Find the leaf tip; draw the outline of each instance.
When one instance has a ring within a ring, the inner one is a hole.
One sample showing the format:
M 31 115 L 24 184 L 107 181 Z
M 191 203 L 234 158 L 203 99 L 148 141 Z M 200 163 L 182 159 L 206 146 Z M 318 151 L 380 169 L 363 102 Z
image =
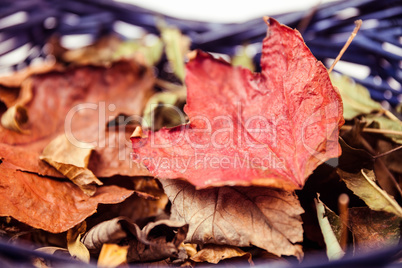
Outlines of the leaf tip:
M 130 138 L 132 140 L 139 138 L 142 138 L 143 136 L 143 131 L 141 127 L 139 126 L 137 126 L 131 135 Z

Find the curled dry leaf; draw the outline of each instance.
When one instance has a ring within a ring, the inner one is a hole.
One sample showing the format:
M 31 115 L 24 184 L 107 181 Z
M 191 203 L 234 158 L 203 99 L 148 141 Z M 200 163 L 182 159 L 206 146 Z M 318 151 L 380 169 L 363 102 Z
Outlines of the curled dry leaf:
M 92 196 L 96 191 L 96 185 L 102 185 L 103 183 L 94 175 L 92 171 L 87 168 L 89 159 L 92 149 L 90 148 L 85 148 L 85 144 L 77 143 L 73 144 L 67 139 L 66 135 L 62 134 L 57 137 L 46 146 L 40 158 L 51 165 L 68 178 L 75 184 L 81 188 L 85 194 Z
M 122 202 L 134 192 L 117 186 L 107 186 L 99 187 L 96 193 L 91 197 L 86 195 L 76 186 L 72 182 L 59 181 L 49 178 L 39 176 L 35 174 L 19 171 L 17 167 L 3 160 L 0 164 L 0 195 L 2 199 L 0 206 L 0 216 L 10 216 L 33 227 L 43 229 L 50 232 L 59 233 L 67 230 L 73 227 L 91 215 L 96 212 L 97 204 L 102 203 L 109 204 Z
M 190 259 L 196 262 L 207 262 L 216 264 L 220 262 L 221 260 L 245 256 L 250 264 L 252 264 L 253 263 L 251 257 L 252 257 L 250 253 L 242 251 L 242 250 L 236 247 L 216 245 L 206 245 L 199 251 L 193 256 Z
M 383 211 L 395 214 L 399 217 L 402 217 L 402 209 L 392 196 L 391 196 L 377 185 L 374 172 L 371 170 L 367 170 L 363 169 L 358 173 L 349 173 L 338 169 L 337 172 L 348 188 L 353 191 L 355 195 L 362 199 L 371 209 L 379 211 Z
M 268 33 L 263 42 L 261 62 L 262 73 L 253 73 L 249 70 L 239 67 L 233 67 L 221 60 L 217 60 L 208 54 L 199 51 L 186 67 L 187 103 L 184 110 L 190 119 L 190 123 L 169 129 L 162 129 L 157 132 L 145 132 L 143 137 L 132 137 L 136 161 L 144 163 L 155 177 L 172 179 L 183 178 L 199 188 L 214 186 L 232 185 L 245 186 L 252 185 L 276 187 L 288 190 L 301 189 L 308 177 L 318 165 L 330 158 L 339 156 L 341 151 L 338 141 L 339 128 L 343 123 L 341 98 L 339 93 L 332 85 L 325 67 L 311 53 L 298 32 L 278 23 L 275 19 L 270 19 Z
M 101 223 L 92 228 L 83 238 L 82 241 L 91 252 L 96 253 L 100 251 L 103 244 L 108 243 L 118 243 L 124 240 L 129 246 L 127 257 L 127 262 L 150 261 L 162 260 L 169 257 L 177 257 L 180 245 L 185 239 L 188 229 L 188 225 L 168 220 L 163 220 L 156 222 L 152 222 L 146 225 L 142 230 L 128 219 L 123 217 L 119 217 L 114 219 Z
M 28 117 L 26 109 L 22 106 L 18 105 L 16 105 L 11 107 L 1 116 L 1 125 L 6 128 L 17 132 L 23 133 L 24 131 L 21 126 L 28 121 Z
M 353 234 L 357 247 L 356 247 L 358 251 L 373 251 L 398 244 L 400 237 L 400 226 L 401 218 L 393 214 L 382 211 L 376 211 L 363 207 L 361 208 L 353 208 L 349 209 L 349 226 Z
M 336 235 L 334 232 L 333 227 L 328 218 L 325 214 L 326 210 L 325 206 L 318 197 L 315 200 L 316 209 L 317 213 L 317 217 L 321 231 L 323 235 L 326 246 L 326 250 L 327 256 L 329 260 L 334 260 L 342 258 L 345 254 L 340 245 Z
M 67 233 L 67 248 L 71 256 L 77 259 L 86 263 L 89 263 L 90 259 L 90 254 L 88 250 L 85 246 L 80 240 L 81 239 L 81 235 L 86 232 L 86 223 L 84 220 L 83 222 L 79 224 L 73 228 L 68 230 Z
M 225 187 L 197 190 L 191 184 L 178 180 L 161 180 L 164 190 L 172 204 L 171 219 L 189 224 L 190 228 L 185 242 L 201 244 L 211 243 L 221 245 L 231 245 L 240 247 L 254 245 L 264 249 L 278 256 L 283 255 L 293 255 L 299 258 L 303 255 L 301 247 L 297 243 L 302 241 L 303 237 L 302 221 L 300 215 L 304 211 L 294 193 L 281 190 L 261 187 Z
M 111 220 L 100 223 L 92 228 L 86 233 L 82 239 L 82 241 L 87 248 L 88 248 L 90 252 L 95 253 L 99 253 L 103 245 L 107 243 L 111 244 L 120 242 L 123 238 L 127 237 L 127 231 L 122 227 L 126 224 L 130 224 L 129 220 L 123 217 L 119 217 Z M 129 231 L 134 230 L 134 235 L 140 232 L 139 227 L 133 224 L 133 225 Z
M 48 246 L 50 247 L 43 247 L 35 249 L 35 251 L 37 251 L 52 255 L 55 254 L 62 253 L 68 256 L 69 256 L 69 253 L 67 249 L 58 247 L 54 247 Z M 47 264 L 45 260 L 37 257 L 32 259 L 32 265 L 37 268 L 48 268 L 50 265 Z

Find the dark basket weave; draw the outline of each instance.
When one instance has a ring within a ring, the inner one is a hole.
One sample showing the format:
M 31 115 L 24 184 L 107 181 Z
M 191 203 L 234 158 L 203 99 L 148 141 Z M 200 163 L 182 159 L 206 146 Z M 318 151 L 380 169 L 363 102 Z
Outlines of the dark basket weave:
M 113 25 L 115 21 L 122 21 L 142 28 L 150 33 L 159 34 L 155 23 L 160 17 L 164 18 L 167 24 L 176 26 L 192 39 L 192 49 L 199 49 L 207 51 L 234 55 L 237 45 L 259 43 L 266 36 L 266 26 L 260 17 L 241 24 L 227 24 L 191 21 L 178 19 L 128 4 L 119 3 L 109 0 L 1 0 L 0 7 L 0 19 L 16 13 L 25 12 L 26 20 L 18 24 L 4 27 L 0 22 L 0 67 L 11 67 L 2 65 L 1 60 L 7 53 L 27 44 L 31 46 L 30 52 L 24 60 L 12 67 L 17 69 L 27 65 L 36 57 L 46 57 L 43 47 L 47 40 L 54 34 L 61 36 L 77 34 L 89 34 L 95 40 L 106 34 L 114 32 Z M 368 88 L 373 99 L 380 101 L 387 101 L 394 107 L 402 101 L 401 91 L 402 77 L 401 63 L 402 7 L 400 0 L 354 0 L 327 4 L 319 6 L 302 33 L 308 46 L 316 57 L 325 63 L 327 59 L 335 59 L 353 29 L 355 20 L 360 19 L 364 20 L 362 28 L 341 60 L 370 67 L 370 74 L 366 79 L 354 79 Z M 294 28 L 300 25 L 301 20 L 309 15 L 310 11 L 283 14 L 274 16 L 277 20 Z M 396 51 L 390 51 L 383 45 L 387 43 L 397 47 Z M 260 53 L 256 53 L 255 60 L 256 66 L 259 66 Z M 345 14 L 352 14 L 349 18 L 344 18 Z
M 49 38 L 55 34 L 62 36 L 80 34 L 92 35 L 94 41 L 107 34 L 114 33 L 113 25 L 117 20 L 140 27 L 150 33 L 159 34 L 156 23 L 162 16 L 168 25 L 174 25 L 191 38 L 193 49 L 233 55 L 238 45 L 260 43 L 266 34 L 266 26 L 260 17 L 240 24 L 226 24 L 183 20 L 161 14 L 135 6 L 106 0 L 0 0 L 0 69 L 6 70 L 23 68 L 36 58 L 47 56 L 44 47 Z M 396 107 L 401 101 L 402 72 L 401 68 L 402 54 L 397 50 L 393 52 L 385 49 L 384 43 L 392 44 L 401 50 L 402 16 L 401 0 L 354 0 L 337 3 L 329 3 L 318 7 L 304 29 L 300 29 L 305 40 L 315 57 L 325 63 L 329 59 L 335 59 L 354 27 L 354 20 L 363 19 L 362 28 L 342 58 L 345 61 L 369 67 L 371 72 L 367 78 L 355 80 L 368 88 L 373 99 L 386 102 Z M 0 240 L 0 267 L 31 267 L 30 261 L 31 257 L 40 257 L 58 263 L 57 267 L 77 267 L 78 263 L 74 261 L 33 251 L 22 246 L 10 245 Z M 351 257 L 332 262 L 304 264 L 300 267 L 394 267 L 391 263 L 395 260 L 402 249 L 402 245 L 367 255 Z M 272 16 L 282 23 L 294 28 L 309 15 L 310 11 L 276 15 Z M 9 65 L 3 63 L 3 59 L 11 52 L 28 44 L 30 50 L 22 61 Z M 26 18 L 16 25 L 3 25 L 1 19 L 17 13 Z M 254 58 L 255 65 L 259 67 L 260 52 Z M 351 11 L 354 15 L 344 19 L 344 15 Z M 82 267 L 96 267 L 92 265 L 78 264 Z

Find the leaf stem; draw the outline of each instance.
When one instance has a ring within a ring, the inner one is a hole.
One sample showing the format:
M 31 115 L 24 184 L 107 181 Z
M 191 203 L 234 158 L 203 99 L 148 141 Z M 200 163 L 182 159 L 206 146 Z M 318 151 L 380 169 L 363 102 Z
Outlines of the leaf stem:
M 340 245 L 343 251 L 345 251 L 347 247 L 348 231 L 348 227 L 347 229 L 349 217 L 348 218 L 349 211 L 348 213 L 349 200 L 350 200 L 348 195 L 344 193 L 343 193 L 339 196 L 338 200 L 338 204 L 341 222 L 341 230 Z
M 356 19 L 355 24 L 356 25 L 352 33 L 349 37 L 347 41 L 334 61 L 328 71 L 330 74 L 336 64 L 340 59 L 351 43 L 359 30 L 362 24 L 362 20 L 357 20 Z
M 398 150 L 402 149 L 402 145 L 400 146 L 399 146 L 383 153 L 373 156 L 374 159 L 385 156 L 394 152 Z
M 388 134 L 393 135 L 402 136 L 402 131 L 390 130 L 383 129 L 369 128 L 363 128 L 362 131 L 364 132 L 371 133 L 384 134 Z M 352 128 L 352 126 L 345 125 L 340 128 L 343 130 L 351 130 Z

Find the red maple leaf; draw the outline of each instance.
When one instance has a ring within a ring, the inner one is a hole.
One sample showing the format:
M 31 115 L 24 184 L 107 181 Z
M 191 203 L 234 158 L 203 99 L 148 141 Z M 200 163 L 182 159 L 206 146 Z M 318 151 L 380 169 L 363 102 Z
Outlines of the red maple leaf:
M 261 62 L 262 73 L 253 73 L 246 68 L 234 67 L 203 52 L 199 52 L 187 65 L 186 82 L 188 93 L 185 111 L 191 122 L 177 127 L 156 132 L 147 131 L 144 136 L 132 135 L 135 161 L 144 163 L 154 176 L 161 178 L 183 178 L 199 188 L 227 185 L 256 185 L 282 188 L 290 190 L 302 188 L 307 178 L 318 165 L 331 158 L 339 156 L 341 152 L 338 142 L 339 127 L 344 123 L 342 112 L 342 102 L 339 92 L 332 86 L 326 69 L 321 62 L 317 61 L 305 44 L 299 32 L 270 19 L 267 35 L 263 42 Z

